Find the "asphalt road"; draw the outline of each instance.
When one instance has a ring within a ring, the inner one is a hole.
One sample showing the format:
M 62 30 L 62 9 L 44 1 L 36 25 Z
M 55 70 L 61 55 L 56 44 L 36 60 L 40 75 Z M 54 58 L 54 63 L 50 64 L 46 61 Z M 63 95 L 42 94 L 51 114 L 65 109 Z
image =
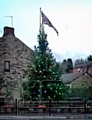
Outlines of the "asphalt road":
M 2 116 L 1 114 L 0 119 L 1 120 L 74 120 L 72 119 L 79 120 L 90 120 L 88 119 L 92 120 L 92 114 L 88 115 L 73 115 L 69 114 L 65 114 L 63 115 L 59 115 L 47 116 L 49 115 L 45 116 L 47 115 L 43 116 L 45 115 L 41 116 L 42 115 L 38 116 L 34 115 L 36 116 L 26 116 L 28 115 L 24 116 Z
M 81 118 L 83 119 L 73 119 L 76 120 L 92 120 L 92 119 L 85 119 Z M 4 120 L 21 120 L 19 119 L 1 119 Z M 57 120 L 74 120 L 72 119 L 54 119 Z M 33 120 L 31 119 L 21 119 L 24 120 Z M 47 119 L 42 119 L 45 120 Z

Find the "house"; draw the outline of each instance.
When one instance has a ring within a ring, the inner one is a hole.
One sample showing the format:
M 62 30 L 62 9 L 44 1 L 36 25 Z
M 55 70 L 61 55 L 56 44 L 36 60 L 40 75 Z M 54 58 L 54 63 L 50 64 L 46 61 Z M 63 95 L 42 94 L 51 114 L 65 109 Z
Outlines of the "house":
M 73 93 L 69 96 L 73 95 L 71 96 L 73 97 L 77 96 L 76 97 L 80 96 L 84 98 L 87 98 L 92 99 L 92 74 L 91 76 L 88 72 L 84 71 L 86 72 L 79 72 L 67 74 L 63 74 L 62 77 L 63 84 L 64 82 L 70 89 L 69 88 L 69 93 Z
M 86 72 L 79 72 L 67 74 L 63 74 L 62 77 L 62 79 L 63 83 L 64 83 L 71 88 L 76 88 L 87 87 L 92 88 L 92 75 L 91 75 L 85 71 Z
M 90 74 L 92 75 L 92 61 L 88 61 L 90 62 L 87 62 L 83 64 L 78 65 L 74 67 L 73 68 L 73 73 L 81 72 L 86 71 Z
M 30 63 L 31 66 L 33 66 L 33 59 L 34 53 L 32 49 L 31 49 L 27 46 L 20 40 L 16 37 L 14 32 L 14 28 L 9 27 L 5 26 L 7 27 L 4 27 L 4 31 L 3 35 L 0 39 L 0 100 L 13 100 L 18 99 L 18 101 L 21 97 L 20 93 L 21 89 L 21 87 L 19 90 L 19 83 L 26 78 L 25 69 L 26 71 Z

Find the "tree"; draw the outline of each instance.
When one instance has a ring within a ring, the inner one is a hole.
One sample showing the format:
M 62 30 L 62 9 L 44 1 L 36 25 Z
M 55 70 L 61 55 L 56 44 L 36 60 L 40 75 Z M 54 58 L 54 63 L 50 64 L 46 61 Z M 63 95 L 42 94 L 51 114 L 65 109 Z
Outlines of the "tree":
M 83 64 L 87 61 L 83 59 L 76 59 L 74 64 L 75 66 Z
M 73 69 L 73 63 L 71 58 L 66 59 L 68 60 L 64 59 L 61 65 L 62 67 L 62 73 L 70 73 Z
M 57 69 L 61 74 L 62 72 L 62 66 L 61 62 L 57 62 L 56 60 L 56 65 L 58 69 Z
M 66 69 L 67 73 L 70 73 L 73 69 L 73 63 L 71 58 L 68 58 L 67 61 L 67 71 Z
M 62 73 L 68 73 L 66 72 L 67 68 L 67 60 L 65 58 L 61 64 Z
M 89 88 L 87 87 L 82 87 L 80 88 L 70 88 L 69 91 L 69 96 L 67 97 L 79 97 L 85 99 L 83 98 L 89 99 L 91 97 L 91 93 Z
M 92 55 L 89 55 L 87 58 L 88 61 L 92 61 Z
M 48 99 L 55 100 L 60 100 L 64 98 L 65 97 L 66 87 L 62 82 L 61 79 L 61 73 L 59 69 L 59 65 L 54 58 L 52 54 L 51 49 L 50 50 L 48 46 L 47 35 L 45 33 L 43 27 L 40 31 L 40 32 L 38 36 L 38 47 L 35 46 L 35 52 L 34 67 L 31 67 L 31 72 L 29 69 L 28 72 L 29 73 L 32 73 L 32 76 L 29 75 L 31 74 L 28 74 L 28 81 L 23 84 L 23 88 L 25 96 L 26 99 L 37 100 L 41 99 L 44 100 L 50 100 Z M 41 91 L 42 89 L 42 93 Z

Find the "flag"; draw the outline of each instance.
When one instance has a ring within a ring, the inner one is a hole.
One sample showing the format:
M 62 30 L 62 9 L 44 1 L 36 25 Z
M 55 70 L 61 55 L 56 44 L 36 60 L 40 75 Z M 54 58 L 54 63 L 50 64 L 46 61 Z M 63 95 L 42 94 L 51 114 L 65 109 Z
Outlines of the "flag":
M 42 11 L 41 10 L 42 20 L 42 24 L 46 24 L 47 25 L 50 27 L 52 27 L 56 32 L 58 36 L 58 31 L 57 30 L 52 24 L 50 21 Z

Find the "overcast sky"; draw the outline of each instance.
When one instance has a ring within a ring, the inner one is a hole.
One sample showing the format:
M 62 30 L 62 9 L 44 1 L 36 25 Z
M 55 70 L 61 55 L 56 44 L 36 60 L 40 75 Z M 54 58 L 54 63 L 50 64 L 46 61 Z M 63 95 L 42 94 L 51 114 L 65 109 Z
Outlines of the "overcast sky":
M 4 35 L 3 34 L 3 27 L 6 26 L 12 26 L 11 19 L 11 18 L 4 16 L 13 16 L 13 26 L 15 29 L 15 35 L 27 45 L 31 48 L 34 49 L 34 45 L 37 45 L 37 36 L 39 33 L 39 26 L 40 12 L 39 8 L 41 7 L 41 8 L 44 13 L 49 19 L 59 32 L 59 36 L 57 36 L 56 32 L 51 28 L 46 25 L 44 25 L 45 31 L 47 33 L 48 37 L 49 46 L 52 51 L 53 52 L 55 57 L 58 61 L 62 61 L 65 57 L 66 59 L 69 57 L 73 59 L 73 60 L 76 58 L 84 58 L 91 54 L 92 54 L 92 0 L 0 0 L 0 36 Z

